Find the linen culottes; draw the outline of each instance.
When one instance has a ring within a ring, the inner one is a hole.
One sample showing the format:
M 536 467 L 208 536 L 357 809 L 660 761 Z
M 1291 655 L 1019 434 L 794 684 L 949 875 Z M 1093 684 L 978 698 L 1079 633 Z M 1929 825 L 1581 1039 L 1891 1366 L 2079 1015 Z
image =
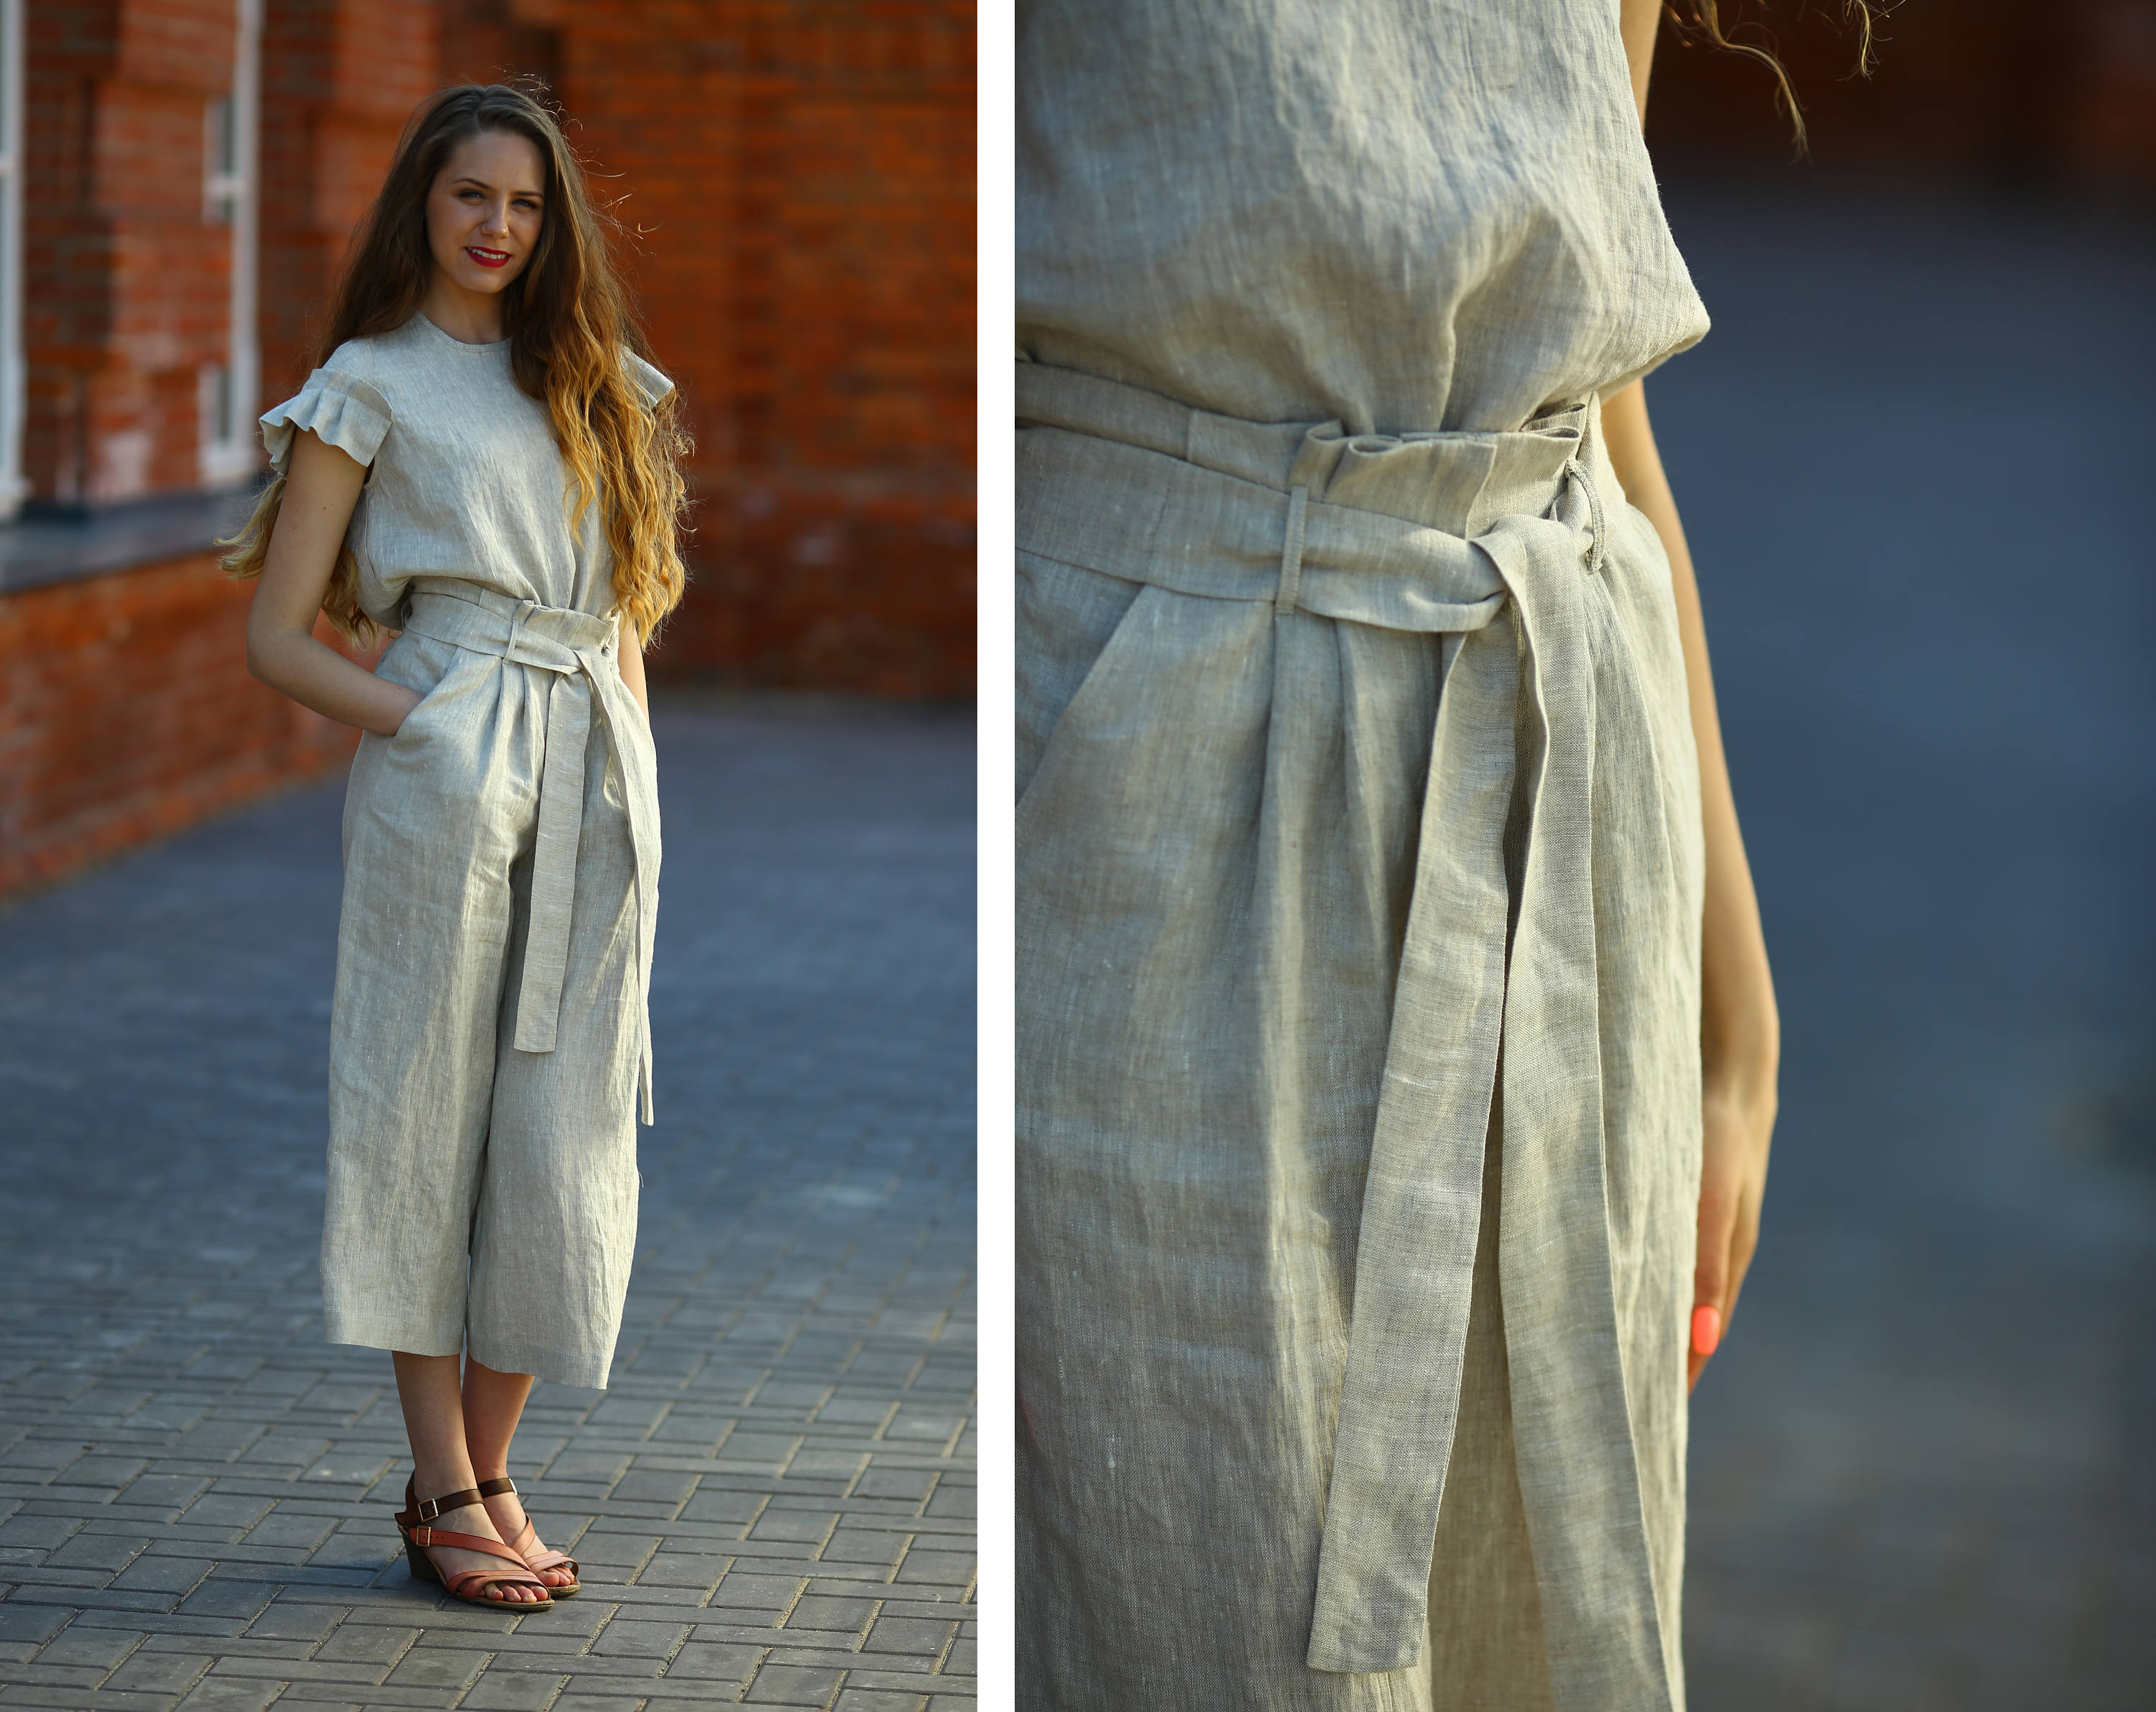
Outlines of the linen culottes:
M 1018 377 L 1017 1343 L 1019 1675 L 1023 1703 L 1051 1711 L 1271 1712 L 1680 1712 L 1686 1349 L 1699 1153 L 1698 943 L 1702 865 L 1697 770 L 1670 568 L 1648 522 L 1622 502 L 1589 403 L 1501 432 L 1350 435 L 1338 424 L 1222 418 L 1104 378 L 1023 362 Z
M 470 584 L 428 578 L 377 672 L 424 695 L 394 737 L 364 736 L 352 770 L 344 819 L 345 882 L 331 1031 L 328 1187 L 321 1266 L 328 1339 L 436 1356 L 465 1350 L 488 1366 L 596 1389 L 606 1386 L 633 1258 L 638 1209 L 635 1124 L 640 1092 L 649 1122 L 648 974 L 658 855 L 654 761 L 648 724 L 618 676 L 611 620 L 519 602 Z

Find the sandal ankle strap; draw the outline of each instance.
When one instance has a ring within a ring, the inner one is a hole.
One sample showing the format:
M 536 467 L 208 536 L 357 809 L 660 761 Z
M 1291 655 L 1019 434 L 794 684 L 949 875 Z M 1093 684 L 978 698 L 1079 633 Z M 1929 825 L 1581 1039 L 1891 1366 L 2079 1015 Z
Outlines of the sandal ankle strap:
M 482 1498 L 500 1495 L 513 1495 L 518 1493 L 512 1478 L 506 1477 L 480 1482 L 475 1489 Z
M 475 1488 L 417 1501 L 411 1510 L 399 1514 L 398 1520 L 408 1525 L 421 1523 L 431 1523 L 444 1512 L 484 1501 L 481 1489 Z

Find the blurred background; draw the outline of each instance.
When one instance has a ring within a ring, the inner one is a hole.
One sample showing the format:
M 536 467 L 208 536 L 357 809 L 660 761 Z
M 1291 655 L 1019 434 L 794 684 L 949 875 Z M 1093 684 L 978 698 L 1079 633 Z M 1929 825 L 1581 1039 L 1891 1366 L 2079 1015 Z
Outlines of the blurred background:
M 2156 557 L 2146 518 L 2156 446 L 2147 409 L 2156 354 L 2156 6 L 2142 0 L 1906 0 L 1883 20 L 1876 75 L 1860 80 L 1838 3 L 1723 7 L 1784 59 L 1810 121 L 1810 158 L 1798 162 L 1763 68 L 1666 33 L 1654 75 L 1648 132 L 1673 228 L 1716 324 L 1708 339 L 1648 382 L 1649 401 L 1697 560 L 1730 753 L 1784 1005 L 1784 1102 L 1760 1249 L 1729 1339 L 1695 1394 L 1686 1633 L 1693 1712 L 2046 1712 L 2156 1706 Z
M 656 359 L 679 383 L 696 441 L 691 593 L 650 662 L 660 677 L 918 700 L 973 693 L 974 68 L 971 4 L 957 0 L 0 0 L 0 897 L 343 762 L 352 738 L 250 681 L 241 664 L 245 589 L 224 583 L 204 552 L 261 467 L 254 419 L 305 378 L 336 265 L 415 105 L 445 83 L 536 73 L 553 85 L 601 197 L 612 201 Z

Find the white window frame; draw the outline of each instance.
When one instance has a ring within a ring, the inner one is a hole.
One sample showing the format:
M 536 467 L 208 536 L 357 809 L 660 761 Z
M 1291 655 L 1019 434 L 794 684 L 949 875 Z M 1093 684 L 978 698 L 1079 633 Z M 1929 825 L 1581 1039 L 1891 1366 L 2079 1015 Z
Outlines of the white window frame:
M 230 283 L 224 361 L 203 364 L 199 378 L 201 479 L 207 487 L 240 485 L 251 478 L 260 464 L 254 430 L 259 385 L 259 351 L 257 321 L 259 91 L 263 0 L 235 0 L 234 62 L 231 92 L 206 109 L 204 129 L 205 220 L 230 228 Z M 223 135 L 228 126 L 232 147 L 227 157 Z
M 28 492 L 23 466 L 26 389 L 23 331 L 23 197 L 24 0 L 0 0 L 0 519 L 13 518 Z

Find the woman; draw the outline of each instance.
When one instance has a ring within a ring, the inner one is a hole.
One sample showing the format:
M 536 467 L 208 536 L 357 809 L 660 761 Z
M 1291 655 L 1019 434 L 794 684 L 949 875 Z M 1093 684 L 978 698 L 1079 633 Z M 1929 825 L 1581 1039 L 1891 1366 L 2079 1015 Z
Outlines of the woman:
M 228 566 L 259 578 L 247 630 L 249 670 L 299 703 L 362 729 L 344 815 L 346 877 L 331 1031 L 329 1174 L 322 1267 L 328 1339 L 391 1350 L 415 1467 L 400 1521 L 413 1571 L 466 1601 L 529 1611 L 578 1590 L 576 1562 L 541 1544 L 506 1473 L 510 1442 L 535 1375 L 591 1388 L 606 1385 L 633 1256 L 637 1207 L 635 1118 L 651 1121 L 648 989 L 660 841 L 641 651 L 683 588 L 674 531 L 683 495 L 671 384 L 643 358 L 578 167 L 551 115 L 514 88 L 463 86 L 439 94 L 414 116 L 341 280 L 323 361 L 298 395 L 261 419 L 276 472 Z M 358 642 L 397 633 L 372 674 L 312 635 L 318 613 Z
M 1777 1021 L 1768 968 L 1723 760 L 1692 573 L 1638 383 L 1707 326 L 1661 213 L 1640 128 L 1661 0 L 1357 0 L 1317 8 L 1275 0 L 1029 0 L 1019 25 L 1019 1278 L 1020 1704 L 1033 1709 L 1678 1709 L 1686 1396 L 1726 1325 L 1753 1249 L 1776 1100 Z

